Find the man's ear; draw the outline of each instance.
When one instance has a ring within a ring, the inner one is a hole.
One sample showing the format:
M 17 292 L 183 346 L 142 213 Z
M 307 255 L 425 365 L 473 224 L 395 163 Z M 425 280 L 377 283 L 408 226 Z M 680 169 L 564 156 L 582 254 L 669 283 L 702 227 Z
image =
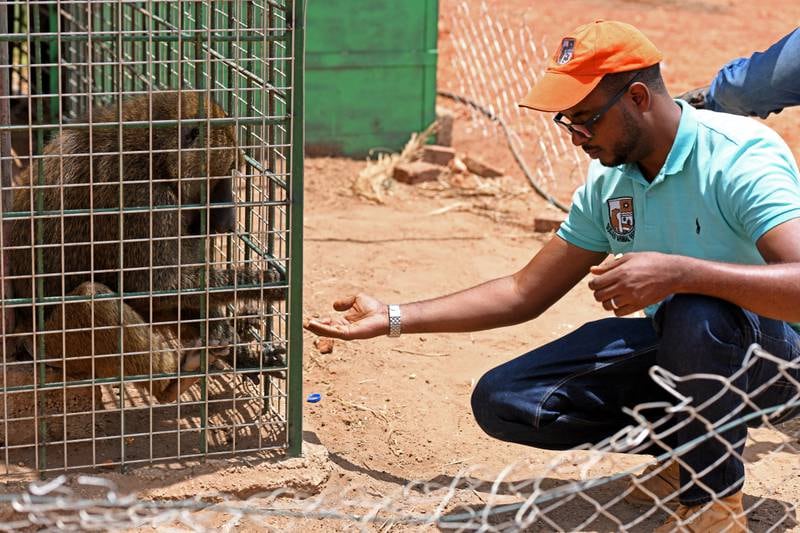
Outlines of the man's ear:
M 652 103 L 652 95 L 649 88 L 645 83 L 637 82 L 632 84 L 629 90 L 631 95 L 631 98 L 640 112 L 644 112 L 650 110 Z

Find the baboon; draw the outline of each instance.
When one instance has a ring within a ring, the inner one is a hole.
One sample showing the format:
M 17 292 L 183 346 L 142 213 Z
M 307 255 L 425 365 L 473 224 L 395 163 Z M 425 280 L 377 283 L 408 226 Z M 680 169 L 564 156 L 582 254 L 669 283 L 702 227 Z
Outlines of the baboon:
M 286 287 L 263 287 L 264 283 L 283 281 L 277 269 L 228 268 L 207 264 L 205 254 L 210 234 L 232 231 L 235 225 L 231 174 L 241 162 L 233 125 L 214 125 L 204 120 L 226 117 L 222 109 L 204 95 L 191 92 L 163 92 L 123 99 L 120 104 L 97 108 L 81 121 L 93 124 L 92 128 L 65 128 L 44 147 L 43 182 L 37 182 L 35 170 L 32 187 L 17 190 L 14 211 L 45 211 L 48 215 L 15 219 L 12 228 L 10 263 L 15 298 L 58 297 L 45 311 L 45 350 L 48 365 L 63 366 L 68 376 L 79 378 L 154 375 L 194 369 L 200 366 L 195 349 L 206 342 L 198 335 L 201 313 L 206 312 L 208 342 L 213 356 L 226 356 L 235 333 L 224 309 L 228 304 L 257 303 L 261 297 L 274 300 L 286 298 Z M 34 355 L 34 306 L 17 309 L 18 349 Z M 160 401 L 172 400 L 194 380 L 179 383 L 163 381 L 153 382 L 153 392 Z M 159 128 L 157 121 L 179 119 L 203 119 Z

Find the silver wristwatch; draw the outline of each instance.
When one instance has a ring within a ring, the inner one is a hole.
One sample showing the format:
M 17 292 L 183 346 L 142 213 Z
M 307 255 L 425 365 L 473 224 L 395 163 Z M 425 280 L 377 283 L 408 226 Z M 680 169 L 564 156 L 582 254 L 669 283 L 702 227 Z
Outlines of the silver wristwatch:
M 388 306 L 389 328 L 388 337 L 398 337 L 401 335 L 402 317 L 400 307 L 400 305 L 394 304 L 389 304 Z

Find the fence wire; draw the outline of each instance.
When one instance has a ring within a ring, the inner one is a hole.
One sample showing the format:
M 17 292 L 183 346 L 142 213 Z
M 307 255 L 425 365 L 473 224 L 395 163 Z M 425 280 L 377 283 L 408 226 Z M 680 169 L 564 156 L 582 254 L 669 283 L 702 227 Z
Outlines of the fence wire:
M 477 106 L 468 106 L 470 128 L 485 137 L 498 136 L 497 121 L 490 117 L 497 117 L 510 132 L 509 140 L 513 151 L 524 154 L 525 162 L 521 165 L 530 169 L 530 179 L 549 196 L 569 205 L 573 191 L 583 182 L 589 160 L 573 145 L 552 120 L 552 115 L 520 108 L 518 104 L 545 69 L 552 50 L 545 48 L 546 36 L 538 35 L 522 20 L 510 20 L 494 13 L 485 2 L 477 11 L 464 2 L 458 6 L 449 22 L 453 52 L 453 76 L 446 77 L 440 89 L 476 103 L 489 113 L 482 113 Z
M 762 362 L 776 363 L 778 370 L 769 384 L 793 388 L 792 400 L 780 405 L 759 406 L 756 399 L 764 387 L 747 392 L 733 385 L 738 375 L 728 380 L 707 373 L 678 377 L 657 366 L 652 368 L 650 376 L 675 398 L 674 403 L 642 404 L 628 411 L 633 423 L 598 445 L 556 453 L 553 459 L 542 464 L 535 456 L 508 465 L 499 471 L 472 464 L 451 477 L 441 477 L 394 485 L 340 483 L 330 478 L 319 491 L 301 489 L 286 483 L 279 488 L 237 498 L 226 491 L 205 490 L 187 499 L 161 498 L 151 493 L 124 493 L 111 475 L 60 477 L 47 481 L 30 483 L 25 491 L 6 490 L 0 496 L 0 530 L 83 530 L 166 529 L 200 531 L 229 531 L 243 526 L 276 531 L 413 531 L 432 527 L 449 531 L 575 531 L 596 530 L 649 531 L 673 512 L 676 493 L 654 498 L 652 504 L 636 506 L 625 501 L 635 486 L 641 486 L 635 475 L 646 465 L 677 462 L 686 468 L 685 455 L 709 439 L 720 439 L 722 434 L 742 424 L 751 427 L 745 452 L 739 456 L 731 444 L 726 457 L 737 456 L 745 462 L 746 473 L 744 507 L 751 531 L 783 531 L 799 527 L 796 521 L 800 494 L 797 457 L 800 450 L 800 420 L 791 420 L 800 410 L 800 360 L 788 362 L 776 358 L 756 345 L 751 346 L 739 374 Z M 678 392 L 678 384 L 694 380 L 717 381 L 721 393 L 733 393 L 742 398 L 742 409 L 713 423 L 702 416 L 703 405 L 696 405 Z M 665 451 L 658 456 L 630 453 L 664 441 L 676 428 L 700 420 L 709 430 L 693 441 Z M 701 483 L 702 472 L 690 472 L 692 483 Z M 252 469 L 248 475 L 257 476 L 260 472 Z

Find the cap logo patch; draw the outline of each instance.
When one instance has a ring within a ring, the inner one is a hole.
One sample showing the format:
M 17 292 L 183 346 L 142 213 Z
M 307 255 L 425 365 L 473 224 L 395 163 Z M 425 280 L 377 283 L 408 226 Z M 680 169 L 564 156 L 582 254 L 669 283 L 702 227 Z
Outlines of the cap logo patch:
M 631 242 L 635 234 L 635 227 L 633 201 L 633 197 L 620 197 L 607 200 L 609 222 L 606 228 L 607 232 L 615 239 L 620 242 Z
M 556 59 L 557 64 L 561 65 L 565 64 L 570 61 L 573 57 L 575 42 L 575 38 L 563 38 L 559 50 L 557 60 Z

